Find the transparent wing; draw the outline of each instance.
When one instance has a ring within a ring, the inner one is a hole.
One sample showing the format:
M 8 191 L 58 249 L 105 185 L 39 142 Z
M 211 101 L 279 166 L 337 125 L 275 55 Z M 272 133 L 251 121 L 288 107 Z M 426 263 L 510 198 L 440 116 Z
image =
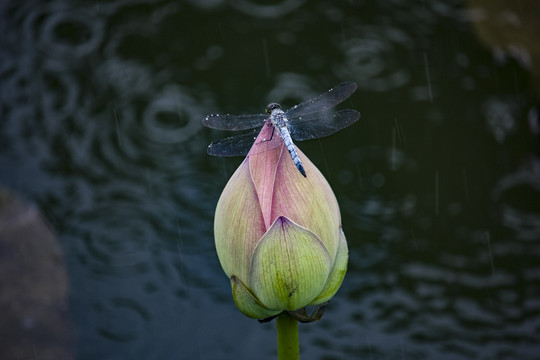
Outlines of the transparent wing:
M 210 144 L 207 149 L 207 152 L 209 155 L 222 157 L 243 156 L 247 155 L 257 136 L 260 130 L 261 129 L 255 129 L 255 130 L 242 134 L 218 140 Z
M 351 125 L 359 119 L 361 115 L 358 111 L 350 109 L 345 109 L 335 112 L 322 112 L 295 118 L 287 123 L 290 133 L 294 140 L 300 141 L 324 137 L 333 134 L 338 131 Z
M 213 114 L 205 117 L 202 121 L 203 125 L 210 128 L 221 130 L 228 130 L 233 131 L 246 130 L 251 129 L 257 127 L 261 127 L 268 116 L 264 114 L 237 115 L 223 114 Z
M 317 97 L 305 101 L 291 108 L 284 113 L 288 118 L 292 118 L 312 114 L 318 112 L 327 110 L 335 106 L 350 97 L 353 92 L 357 89 L 357 85 L 353 82 L 344 82 L 331 89 L 325 93 Z

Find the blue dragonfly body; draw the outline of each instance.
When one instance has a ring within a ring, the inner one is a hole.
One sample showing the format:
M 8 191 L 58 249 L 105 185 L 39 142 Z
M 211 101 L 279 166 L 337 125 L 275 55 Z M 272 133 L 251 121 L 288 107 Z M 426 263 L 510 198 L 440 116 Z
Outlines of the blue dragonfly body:
M 245 156 L 249 151 L 261 127 L 265 125 L 274 127 L 281 137 L 295 165 L 305 178 L 306 174 L 296 150 L 292 139 L 300 141 L 328 136 L 356 122 L 360 117 L 360 113 L 355 110 L 347 109 L 332 112 L 333 107 L 350 97 L 353 92 L 358 88 L 354 82 L 345 82 L 340 84 L 321 95 L 303 102 L 285 111 L 276 103 L 272 103 L 267 106 L 265 114 L 236 115 L 222 114 L 215 114 L 209 115 L 203 119 L 203 125 L 213 129 L 237 131 L 257 128 L 250 132 L 215 141 L 209 145 L 207 153 L 214 156 Z

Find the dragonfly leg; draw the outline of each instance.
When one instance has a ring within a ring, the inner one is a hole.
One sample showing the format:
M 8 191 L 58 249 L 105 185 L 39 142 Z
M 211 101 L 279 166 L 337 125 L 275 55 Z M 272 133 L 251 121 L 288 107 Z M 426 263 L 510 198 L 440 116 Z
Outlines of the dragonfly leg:
M 273 138 L 274 133 L 275 129 L 275 127 L 272 127 L 272 131 L 271 135 L 269 139 L 265 139 L 261 140 L 261 142 L 266 141 L 264 142 L 268 141 L 271 141 Z

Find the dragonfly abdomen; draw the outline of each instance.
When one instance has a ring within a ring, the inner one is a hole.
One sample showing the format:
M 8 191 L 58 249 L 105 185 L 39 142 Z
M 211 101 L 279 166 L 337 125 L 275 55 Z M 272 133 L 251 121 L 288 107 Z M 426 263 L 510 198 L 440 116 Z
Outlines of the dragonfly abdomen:
M 304 177 L 306 177 L 306 174 L 301 161 L 297 153 L 293 142 L 289 132 L 285 125 L 284 127 L 280 127 L 278 128 L 285 145 L 293 161 L 293 162 L 297 168 Z

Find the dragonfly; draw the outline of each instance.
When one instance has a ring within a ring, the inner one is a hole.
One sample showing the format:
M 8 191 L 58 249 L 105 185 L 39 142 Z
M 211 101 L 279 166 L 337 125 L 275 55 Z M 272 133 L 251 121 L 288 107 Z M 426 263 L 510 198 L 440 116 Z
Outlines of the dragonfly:
M 208 147 L 206 152 L 210 155 L 223 157 L 236 156 L 246 156 L 263 126 L 272 126 L 272 137 L 276 129 L 283 141 L 295 165 L 303 176 L 307 177 L 301 161 L 296 151 L 293 140 L 301 141 L 319 138 L 328 136 L 355 123 L 360 117 L 360 113 L 352 109 L 344 109 L 334 112 L 333 107 L 347 99 L 356 91 L 357 85 L 353 82 L 344 82 L 318 96 L 307 100 L 284 111 L 278 103 L 270 103 L 266 108 L 265 113 L 241 115 L 219 114 L 212 114 L 205 117 L 202 121 L 204 126 L 219 130 L 239 131 L 253 129 L 249 132 L 214 141 Z

